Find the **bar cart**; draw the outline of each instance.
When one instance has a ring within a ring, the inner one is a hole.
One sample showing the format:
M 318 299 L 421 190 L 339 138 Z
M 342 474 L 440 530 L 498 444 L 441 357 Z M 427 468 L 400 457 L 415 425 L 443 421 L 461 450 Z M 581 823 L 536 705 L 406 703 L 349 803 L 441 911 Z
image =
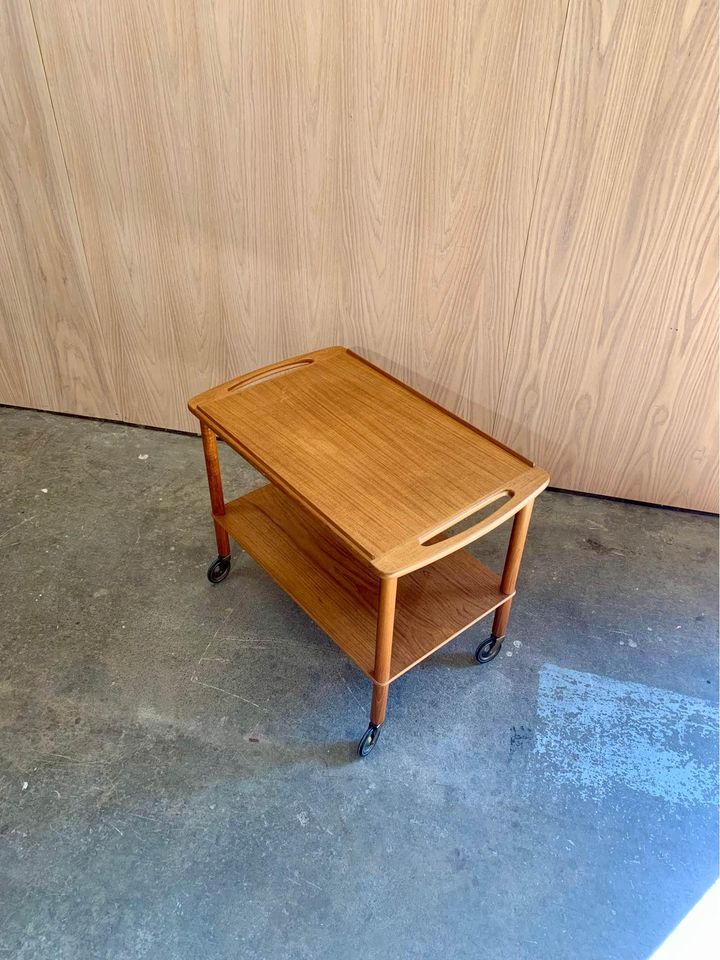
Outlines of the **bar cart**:
M 548 473 L 344 347 L 333 347 L 302 355 L 243 375 L 191 399 L 189 409 L 200 420 L 218 554 L 207 572 L 211 583 L 221 583 L 231 570 L 231 536 L 321 627 L 373 683 L 370 722 L 359 743 L 358 754 L 365 757 L 376 744 L 385 718 L 390 684 L 472 624 L 494 611 L 492 632 L 476 649 L 476 661 L 487 663 L 499 653 L 506 630 L 534 500 L 548 484 Z M 268 484 L 229 503 L 224 498 L 217 447 L 218 436 L 268 479 Z M 464 548 L 511 518 L 513 522 L 503 573 L 495 574 Z M 490 514 L 459 533 L 447 534 L 453 527 L 497 501 L 503 502 Z

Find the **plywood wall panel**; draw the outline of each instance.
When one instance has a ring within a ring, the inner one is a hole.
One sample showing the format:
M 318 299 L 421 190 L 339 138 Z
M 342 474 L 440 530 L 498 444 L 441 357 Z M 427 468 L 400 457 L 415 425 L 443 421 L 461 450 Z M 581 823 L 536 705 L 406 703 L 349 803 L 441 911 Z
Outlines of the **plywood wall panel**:
M 109 4 L 93 0 L 32 0 L 100 312 L 107 316 L 114 332 L 109 351 L 124 420 L 168 427 L 196 428 L 185 407 L 188 396 L 238 371 L 334 340 L 337 297 L 337 145 L 339 125 L 338 6 L 335 0 L 294 0 L 288 3 L 224 0 L 215 3 L 121 0 Z
M 187 397 L 242 370 L 330 343 L 345 342 L 546 466 L 560 486 L 704 509 L 717 508 L 717 25 L 714 4 L 700 0 L 412 0 L 155 0 L 12 0 L 0 7 L 0 42 L 5 59 L 0 85 L 0 253 L 6 269 L 0 300 L 0 400 L 182 429 L 196 428 L 184 407 Z
M 103 357 L 102 330 L 95 308 L 89 277 L 28 0 L 7 0 L 0 5 L 0 253 L 0 402 L 113 418 L 119 416 L 113 386 Z
M 567 0 L 518 0 L 441 4 L 428 0 L 411 3 L 375 0 L 343 5 L 343 138 L 342 142 L 344 254 L 341 267 L 340 320 L 343 340 L 482 427 L 490 429 L 497 401 L 563 30 Z
M 110 5 L 93 0 L 32 0 L 100 310 L 112 324 L 111 360 L 125 420 L 190 428 L 183 401 L 207 384 L 294 352 L 343 341 L 366 352 L 487 426 L 494 408 L 535 185 L 567 0 L 462 1 L 456 4 L 295 0 L 289 3 L 225 0 L 216 3 L 122 0 Z
M 605 0 L 593 4 L 572 0 L 495 429 L 499 437 L 542 462 L 558 486 L 623 497 L 716 511 L 718 484 L 717 88 L 717 4 L 695 0 Z

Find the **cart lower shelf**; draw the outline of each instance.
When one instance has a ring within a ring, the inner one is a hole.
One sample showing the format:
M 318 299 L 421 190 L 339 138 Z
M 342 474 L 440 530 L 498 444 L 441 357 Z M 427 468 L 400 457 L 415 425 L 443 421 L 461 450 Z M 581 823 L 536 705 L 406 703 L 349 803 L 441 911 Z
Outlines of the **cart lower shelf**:
M 378 608 L 379 580 L 371 569 L 361 563 L 325 528 L 278 488 L 271 483 L 225 505 L 225 513 L 213 518 L 305 611 L 333 639 L 369 678 L 373 680 Z M 460 550 L 398 580 L 398 585 L 389 683 L 457 635 L 513 597 L 500 591 L 500 577 L 465 550 Z

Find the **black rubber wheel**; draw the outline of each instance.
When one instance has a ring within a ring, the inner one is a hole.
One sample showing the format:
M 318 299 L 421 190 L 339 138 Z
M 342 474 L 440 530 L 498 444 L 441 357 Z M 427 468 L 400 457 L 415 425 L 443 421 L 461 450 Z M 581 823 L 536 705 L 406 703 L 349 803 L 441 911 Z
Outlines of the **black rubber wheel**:
M 218 556 L 210 565 L 207 572 L 207 576 L 209 581 L 214 584 L 222 582 L 229 574 L 231 566 L 231 558 Z
M 362 758 L 368 755 L 375 745 L 380 737 L 381 727 L 371 723 L 363 736 L 359 742 L 357 749 L 357 755 Z
M 475 653 L 475 659 L 480 663 L 487 663 L 496 657 L 500 651 L 502 646 L 502 640 L 492 634 L 488 639 L 479 645 Z

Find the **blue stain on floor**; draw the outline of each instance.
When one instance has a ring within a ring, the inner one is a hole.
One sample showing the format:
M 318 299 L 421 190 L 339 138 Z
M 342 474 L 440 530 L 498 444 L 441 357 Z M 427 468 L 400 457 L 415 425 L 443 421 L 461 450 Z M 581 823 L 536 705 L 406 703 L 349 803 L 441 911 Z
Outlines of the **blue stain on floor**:
M 666 690 L 545 664 L 540 673 L 538 697 L 539 728 L 535 741 L 533 759 L 545 777 L 570 786 L 583 798 L 601 800 L 618 787 L 623 786 L 679 805 L 716 804 L 718 799 L 717 735 L 718 710 L 705 701 Z

